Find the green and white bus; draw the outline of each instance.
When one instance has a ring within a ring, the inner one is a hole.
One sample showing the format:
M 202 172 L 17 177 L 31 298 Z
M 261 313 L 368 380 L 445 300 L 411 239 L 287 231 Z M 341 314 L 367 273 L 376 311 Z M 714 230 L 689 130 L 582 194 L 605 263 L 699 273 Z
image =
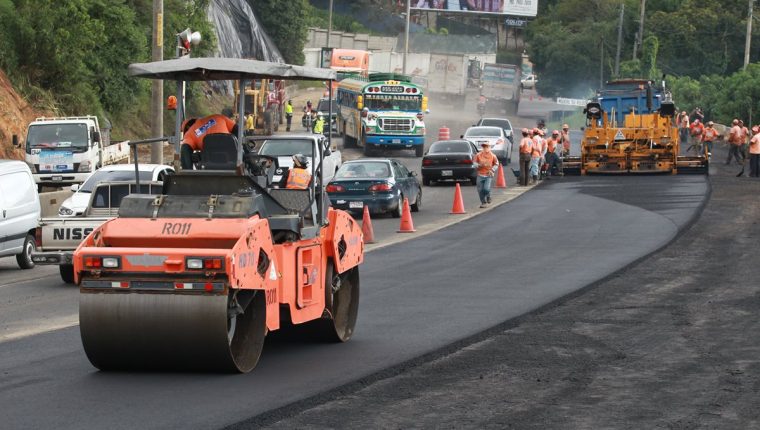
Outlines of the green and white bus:
M 424 115 L 427 111 L 427 99 L 418 85 L 413 84 L 406 75 L 372 73 L 367 80 L 358 77 L 345 79 L 339 83 L 337 92 L 338 114 L 338 132 L 344 135 L 344 145 L 349 146 L 357 145 L 364 148 L 365 155 L 371 155 L 374 149 L 413 149 L 418 157 L 423 156 L 425 137 Z

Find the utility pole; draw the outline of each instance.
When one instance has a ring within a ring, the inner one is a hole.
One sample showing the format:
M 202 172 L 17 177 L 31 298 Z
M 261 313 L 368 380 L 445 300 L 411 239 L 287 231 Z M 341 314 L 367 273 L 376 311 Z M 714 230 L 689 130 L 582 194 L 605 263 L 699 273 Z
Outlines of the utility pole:
M 600 50 L 600 85 L 599 87 L 600 89 L 604 87 L 604 38 L 601 39 Z
M 750 60 L 750 50 L 752 30 L 753 12 L 753 6 L 754 0 L 749 0 L 748 13 L 747 27 L 746 31 L 745 48 L 744 59 L 743 70 L 746 70 Z
M 625 3 L 621 3 L 621 7 L 619 23 L 618 35 L 616 55 L 615 68 L 614 73 L 615 77 L 619 77 L 619 71 L 621 50 L 623 30 L 623 24 Z
M 407 59 L 409 47 L 409 40 L 410 18 L 410 10 L 411 0 L 407 0 L 406 4 L 405 37 L 404 49 L 403 62 L 403 73 L 406 74 L 407 72 Z
M 643 42 L 643 36 L 645 16 L 646 0 L 641 0 L 640 7 L 640 15 L 639 30 L 637 34 L 636 40 L 634 44 L 633 55 L 633 60 L 637 60 L 637 48 L 641 47 Z
M 329 0 L 329 12 L 328 25 L 328 29 L 326 41 L 326 47 L 329 48 L 330 46 L 330 38 L 332 29 L 333 7 L 333 0 Z
M 153 80 L 152 87 L 151 112 L 151 133 L 152 137 L 160 137 L 164 135 L 163 128 L 163 80 Z M 163 61 L 163 0 L 153 0 L 153 29 L 152 52 L 152 61 Z M 163 164 L 163 142 L 155 142 L 151 144 L 151 163 L 156 164 Z

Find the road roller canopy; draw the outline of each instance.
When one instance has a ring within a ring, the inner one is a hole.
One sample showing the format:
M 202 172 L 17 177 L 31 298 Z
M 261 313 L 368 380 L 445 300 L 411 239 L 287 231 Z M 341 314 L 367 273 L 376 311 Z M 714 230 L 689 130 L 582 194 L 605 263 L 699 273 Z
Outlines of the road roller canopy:
M 334 70 L 308 67 L 277 63 L 271 63 L 248 59 L 206 57 L 208 58 L 182 58 L 146 63 L 139 63 L 131 64 L 128 69 L 130 76 L 154 79 L 180 80 L 189 81 L 232 80 L 276 79 L 297 80 L 337 80 L 337 74 Z

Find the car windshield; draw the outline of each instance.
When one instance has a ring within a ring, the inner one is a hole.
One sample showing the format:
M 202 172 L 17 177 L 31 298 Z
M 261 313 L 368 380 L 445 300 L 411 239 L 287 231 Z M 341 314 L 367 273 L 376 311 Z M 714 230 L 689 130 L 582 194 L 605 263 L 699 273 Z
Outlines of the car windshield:
M 480 125 L 485 126 L 494 126 L 502 128 L 506 130 L 510 130 L 512 129 L 511 125 L 508 120 L 496 119 L 482 119 Z
M 89 138 L 87 124 L 83 123 L 69 123 L 65 124 L 50 124 L 34 125 L 29 127 L 27 139 L 27 146 L 31 149 L 42 149 L 65 148 L 73 150 L 77 152 L 82 151 L 87 151 Z
M 387 110 L 402 111 L 408 111 L 419 112 L 421 109 L 421 96 L 383 95 L 371 95 L 367 94 L 365 97 L 365 103 L 367 108 L 371 111 Z
M 391 176 L 390 169 L 388 163 L 378 161 L 374 162 L 370 161 L 365 161 L 363 162 L 355 162 L 343 164 L 335 175 L 335 179 L 354 178 L 386 178 Z
M 469 129 L 468 129 L 465 135 L 469 137 L 473 136 L 482 137 L 501 137 L 501 131 L 499 128 L 489 127 L 474 127 Z
M 326 115 L 328 114 L 330 107 L 330 102 L 329 104 L 327 100 L 320 100 L 317 110 L 321 112 Z M 332 106 L 332 112 L 334 115 L 337 114 L 338 108 L 337 103 L 334 99 L 331 104 Z
M 96 172 L 87 179 L 79 190 L 81 192 L 91 193 L 94 188 L 100 183 L 106 181 L 110 182 L 117 181 L 134 181 L 135 177 L 135 173 L 134 170 L 125 170 L 109 171 L 101 170 Z M 141 181 L 148 181 L 152 180 L 153 175 L 152 171 L 139 171 L 139 177 Z
M 429 153 L 463 153 L 470 152 L 470 144 L 466 142 L 438 142 L 433 144 L 430 148 Z
M 312 157 L 313 153 L 313 141 L 309 139 L 279 139 L 275 140 L 268 140 L 263 143 L 258 154 L 276 157 L 283 156 L 291 156 L 295 154 L 302 154 L 308 157 Z

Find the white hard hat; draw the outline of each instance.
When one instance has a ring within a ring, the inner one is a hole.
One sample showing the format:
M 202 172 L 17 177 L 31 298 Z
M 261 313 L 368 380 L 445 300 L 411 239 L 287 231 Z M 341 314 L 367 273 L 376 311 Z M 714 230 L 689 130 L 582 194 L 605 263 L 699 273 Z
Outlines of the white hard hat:
M 320 110 L 317 114 L 319 117 L 323 116 L 323 114 Z

